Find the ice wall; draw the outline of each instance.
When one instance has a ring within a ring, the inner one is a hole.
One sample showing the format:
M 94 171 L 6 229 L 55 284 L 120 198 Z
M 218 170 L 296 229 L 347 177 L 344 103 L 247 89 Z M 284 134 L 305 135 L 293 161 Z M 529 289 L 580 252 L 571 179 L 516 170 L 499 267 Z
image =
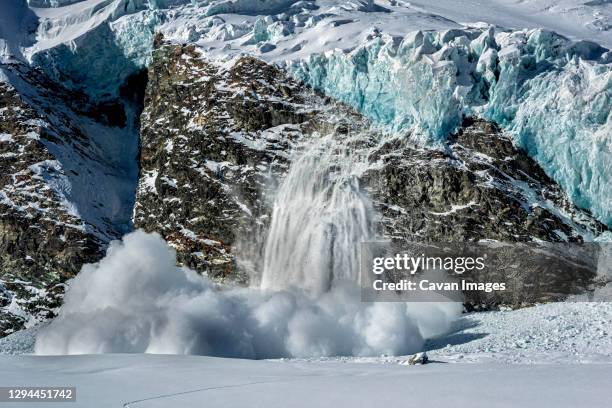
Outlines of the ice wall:
M 612 176 L 612 53 L 591 42 L 572 42 L 552 32 L 541 30 L 502 32 L 490 28 L 434 32 L 417 32 L 401 38 L 378 35 L 366 44 L 348 53 L 338 50 L 309 57 L 289 64 L 289 70 L 299 79 L 331 96 L 349 104 L 365 114 L 397 131 L 411 132 L 416 140 L 426 145 L 441 144 L 461 122 L 464 116 L 476 115 L 498 123 L 514 136 L 518 145 L 526 149 L 567 192 L 575 204 L 591 211 L 603 222 L 612 225 L 612 189 L 608 186 Z
M 23 58 L 20 46 L 30 45 L 31 39 L 29 34 L 36 26 L 37 22 L 37 18 L 29 9 L 25 0 L 4 0 L 0 2 L 0 63 L 11 60 L 13 58 Z
M 281 13 L 290 8 L 297 0 L 236 0 L 230 1 L 214 0 L 103 0 L 82 2 L 49 0 L 37 0 L 33 6 L 58 8 L 50 11 L 37 10 L 41 18 L 36 33 L 36 43 L 24 51 L 32 64 L 41 68 L 52 77 L 70 88 L 82 90 L 94 99 L 106 99 L 115 97 L 119 87 L 128 76 L 147 66 L 150 61 L 154 35 L 158 30 L 174 40 L 192 42 L 203 38 L 212 39 L 254 35 L 262 21 L 273 22 L 274 18 L 270 17 L 266 20 L 249 17 L 241 24 L 225 23 L 224 19 L 215 17 L 219 14 L 235 14 L 251 16 Z M 277 24 L 269 29 L 268 38 L 284 26 Z M 253 47 L 259 42 L 254 40 Z
M 84 10 L 82 15 L 77 13 L 44 22 L 47 27 L 39 27 L 37 36 L 40 40 L 29 56 L 32 64 L 43 69 L 50 76 L 68 88 L 82 90 L 94 99 L 102 99 L 116 97 L 119 87 L 127 77 L 145 67 L 149 63 L 155 30 L 161 22 L 160 13 L 156 10 L 144 10 L 112 20 L 114 13 L 119 13 L 116 8 L 96 10 L 100 15 L 95 22 L 88 16 L 92 10 Z M 84 31 L 72 39 L 69 34 L 74 31 Z M 96 24 L 95 28 L 87 29 L 82 27 Z M 126 7 L 132 3 L 125 1 Z

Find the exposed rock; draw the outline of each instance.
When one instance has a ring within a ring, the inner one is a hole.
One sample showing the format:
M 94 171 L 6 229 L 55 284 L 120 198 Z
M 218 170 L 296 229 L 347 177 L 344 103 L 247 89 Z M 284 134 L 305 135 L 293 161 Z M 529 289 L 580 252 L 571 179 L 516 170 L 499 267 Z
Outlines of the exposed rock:
M 141 145 L 141 175 L 134 215 L 134 227 L 158 232 L 177 249 L 180 262 L 194 269 L 220 279 L 229 278 L 245 281 L 246 276 L 238 276 L 237 262 L 247 269 L 258 267 L 251 262 L 261 257 L 270 214 L 275 184 L 288 167 L 291 152 L 296 142 L 324 125 L 319 109 L 323 107 L 324 100 L 286 77 L 279 69 L 252 58 L 244 57 L 225 66 L 208 61 L 194 46 L 162 45 L 154 52 L 142 118 Z M 237 251 L 243 256 L 236 260 Z
M 513 146 L 512 141 L 493 124 L 478 120 L 468 120 L 444 150 L 424 149 L 413 146 L 407 137 L 390 138 L 372 130 L 368 121 L 346 107 L 321 96 L 289 79 L 279 69 L 252 58 L 245 57 L 223 65 L 209 61 L 193 46 L 163 44 L 160 40 L 150 70 L 142 123 L 141 175 L 135 210 L 135 226 L 150 231 L 157 231 L 176 248 L 180 262 L 214 278 L 246 282 L 248 269 L 259 270 L 276 186 L 285 175 L 301 138 L 334 132 L 358 149 L 372 150 L 369 160 L 372 166 L 361 179 L 380 214 L 379 235 L 397 242 L 475 241 L 487 239 L 509 242 L 527 242 L 537 240 L 553 242 L 580 242 L 590 240 L 607 228 L 586 213 L 574 207 L 563 192 L 528 155 Z M 469 307 L 487 307 L 515 301 L 473 293 L 468 298 Z M 593 277 L 590 271 L 575 272 L 582 287 L 587 286 Z M 355 131 L 362 134 L 357 138 L 346 137 Z M 381 138 L 389 141 L 378 148 Z
M 10 80 L 0 84 L 0 337 L 23 327 L 27 320 L 51 317 L 60 304 L 65 282 L 78 272 L 83 263 L 98 261 L 108 242 L 134 227 L 158 232 L 177 250 L 178 262 L 216 279 L 247 283 L 249 270 L 260 270 L 275 193 L 303 139 L 333 133 L 354 148 L 369 151 L 370 168 L 361 179 L 380 215 L 379 235 L 397 242 L 473 241 L 488 239 L 509 242 L 551 241 L 556 242 L 583 242 L 607 229 L 588 214 L 574 207 L 560 188 L 523 152 L 493 124 L 469 119 L 442 151 L 411 146 L 409 137 L 398 135 L 395 139 L 370 128 L 369 121 L 343 105 L 333 101 L 290 79 L 278 68 L 248 56 L 224 63 L 210 61 L 194 46 L 164 44 L 158 37 L 147 80 L 142 74 L 131 78 L 122 90 L 122 100 L 92 104 L 82 94 L 67 91 L 38 72 L 17 64 L 1 67 Z M 513 300 L 472 295 L 469 307 L 490 307 Z M 593 276 L 582 272 L 577 277 L 586 286 Z M 138 121 L 145 83 L 144 110 Z M 138 150 L 138 125 L 140 129 L 140 154 Z M 361 138 L 349 137 L 359 131 Z
M 67 91 L 47 79 L 39 72 L 20 64 L 0 65 L 1 72 L 8 78 L 0 83 L 0 284 L 5 295 L 0 302 L 0 337 L 20 328 L 27 323 L 46 319 L 53 316 L 60 304 L 65 282 L 77 274 L 83 264 L 96 261 L 101 257 L 108 240 L 120 237 L 129 227 L 131 203 L 129 184 L 130 175 L 114 152 L 107 150 L 114 142 L 108 138 L 126 136 L 128 124 L 122 105 L 117 103 L 91 105 L 82 94 Z M 134 163 L 132 193 L 135 186 L 137 171 Z M 124 115 L 116 115 L 118 105 Z M 115 127 L 122 122 L 125 128 Z
M 526 153 L 514 147 L 510 138 L 503 134 L 496 125 L 478 120 L 468 120 L 444 150 L 421 149 L 407 144 L 404 138 L 388 143 L 372 155 L 371 161 L 382 161 L 383 165 L 368 172 L 364 179 L 382 215 L 381 234 L 392 239 L 395 243 L 410 242 L 464 242 L 484 240 L 495 240 L 503 242 L 528 242 L 532 241 L 561 242 L 585 242 L 604 231 L 608 228 L 571 204 L 566 195 Z M 492 307 L 500 303 L 524 305 L 526 298 L 530 302 L 552 300 L 544 297 L 530 298 L 527 293 L 519 299 L 501 294 L 488 295 L 478 292 L 467 295 L 468 308 Z M 560 284 L 574 282 L 577 288 L 586 288 L 594 277 L 593 270 L 576 268 L 571 276 L 555 276 Z M 530 280 L 524 273 L 519 273 L 512 279 L 525 283 Z M 477 276 L 481 282 L 495 281 L 494 276 Z
M 524 242 L 536 239 L 553 242 L 579 242 L 605 231 L 606 227 L 572 205 L 563 192 L 526 153 L 514 147 L 510 138 L 506 136 L 493 124 L 483 121 L 467 121 L 445 151 L 415 148 L 400 141 L 384 146 L 371 159 L 384 161 L 383 169 L 369 172 L 367 178 L 368 184 L 377 198 L 384 217 L 384 234 L 392 238 L 413 240 L 417 237 L 427 241 L 472 241 L 482 239 L 490 239 L 511 242 Z
M 425 352 L 421 352 L 410 356 L 409 359 L 404 362 L 403 365 L 423 365 L 428 363 L 429 359 L 426 353 Z

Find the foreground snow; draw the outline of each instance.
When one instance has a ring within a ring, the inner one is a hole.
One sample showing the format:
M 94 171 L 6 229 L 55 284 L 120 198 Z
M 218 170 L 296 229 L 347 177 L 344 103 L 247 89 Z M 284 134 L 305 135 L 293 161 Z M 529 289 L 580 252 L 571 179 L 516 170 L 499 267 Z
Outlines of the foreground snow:
M 409 366 L 377 364 L 348 364 L 337 362 L 258 361 L 185 356 L 139 355 L 98 355 L 57 357 L 7 356 L 0 358 L 0 373 L 4 385 L 68 385 L 77 387 L 77 403 L 57 404 L 53 406 L 88 407 L 208 407 L 318 407 L 357 406 L 380 407 L 409 406 L 432 407 L 490 407 L 493 401 L 496 407 L 605 407 L 612 397 L 609 379 L 612 374 L 612 364 L 584 365 L 545 364 L 536 366 L 492 364 L 433 364 L 422 366 Z M 7 407 L 24 405 L 2 404 Z
M 524 363 L 584 363 L 603 362 L 612 363 L 612 303 L 553 303 L 519 310 L 468 314 L 457 322 L 457 331 L 451 335 L 429 343 L 430 356 L 436 360 L 453 361 Z
M 65 404 L 71 407 L 196 407 L 205 403 L 207 407 L 242 407 L 246 404 L 269 408 L 278 407 L 376 406 L 467 407 L 497 407 L 605 407 L 612 397 L 609 379 L 612 375 L 612 341 L 609 330 L 612 325 L 612 303 L 556 303 L 519 310 L 468 314 L 458 320 L 455 333 L 427 344 L 432 363 L 424 366 L 406 366 L 407 357 L 341 358 L 298 360 L 245 360 L 190 356 L 149 355 L 143 354 L 62 356 L 0 355 L 0 376 L 5 386 L 18 385 L 42 386 L 47 385 L 77 386 L 78 403 Z M 15 334 L 0 341 L 0 353 L 27 353 L 32 351 L 34 330 Z
M 450 334 L 427 342 L 425 347 L 431 359 L 446 362 L 462 362 L 528 364 L 553 362 L 566 364 L 583 363 L 612 363 L 612 303 L 598 303 L 578 302 L 576 303 L 552 303 L 518 310 L 472 313 L 464 315 L 456 321 Z M 35 337 L 41 326 L 37 326 L 0 339 L 0 354 L 29 354 L 34 352 Z M 376 363 L 402 363 L 406 357 L 383 357 L 368 358 L 341 358 L 301 360 L 302 361 L 353 361 Z

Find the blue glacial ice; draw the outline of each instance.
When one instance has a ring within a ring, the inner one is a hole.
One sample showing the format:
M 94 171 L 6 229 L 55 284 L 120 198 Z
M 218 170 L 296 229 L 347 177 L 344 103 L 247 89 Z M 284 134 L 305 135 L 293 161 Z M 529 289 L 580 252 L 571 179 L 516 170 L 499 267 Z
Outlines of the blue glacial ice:
M 600 220 L 610 226 L 612 220 L 612 53 L 596 44 L 584 41 L 572 42 L 557 34 L 543 30 L 499 32 L 490 28 L 434 32 L 416 32 L 403 38 L 374 34 L 369 42 L 349 52 L 337 50 L 315 55 L 291 63 L 287 66 L 294 76 L 315 88 L 354 107 L 371 118 L 395 131 L 410 133 L 417 142 L 432 146 L 440 145 L 461 123 L 465 116 L 479 116 L 499 124 L 514 137 L 516 143 L 534 157 L 547 173 L 562 186 L 576 205 L 589 210 Z
M 114 21 L 103 21 L 95 28 L 68 42 L 62 42 L 51 48 L 35 53 L 31 56 L 31 63 L 42 69 L 50 76 L 68 88 L 84 90 L 93 99 L 111 98 L 116 96 L 119 86 L 132 74 L 145 67 L 150 59 L 155 29 L 161 23 L 160 14 L 155 9 L 132 14 L 125 18 Z

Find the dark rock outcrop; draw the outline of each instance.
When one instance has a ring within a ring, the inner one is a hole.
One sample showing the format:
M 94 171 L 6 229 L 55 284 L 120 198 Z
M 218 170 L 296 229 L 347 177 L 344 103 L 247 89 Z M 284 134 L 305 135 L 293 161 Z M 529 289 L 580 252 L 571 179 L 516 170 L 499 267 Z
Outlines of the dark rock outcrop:
M 155 51 L 149 71 L 149 78 L 142 121 L 140 162 L 141 174 L 134 215 L 134 227 L 158 232 L 177 250 L 180 262 L 198 271 L 219 279 L 229 278 L 244 281 L 245 276 L 238 273 L 237 262 L 247 269 L 258 267 L 251 262 L 260 258 L 269 220 L 275 183 L 289 167 L 290 154 L 295 143 L 326 121 L 319 110 L 324 104 L 323 99 L 286 77 L 279 69 L 252 58 L 244 57 L 225 67 L 209 61 L 193 46 L 162 45 Z M 236 253 L 241 253 L 241 259 L 236 259 Z
M 61 182 L 64 176 L 63 171 L 45 144 L 59 142 L 49 125 L 37 112 L 22 99 L 15 89 L 6 84 L 0 83 L 0 213 L 0 283 L 4 296 L 0 306 L 7 308 L 16 301 L 11 310 L 21 310 L 24 314 L 4 312 L 0 316 L 0 337 L 22 327 L 28 315 L 44 318 L 51 317 L 59 302 L 57 294 L 61 294 L 64 282 L 75 275 L 83 263 L 99 258 L 100 241 L 87 231 L 81 220 L 69 211 L 63 204 L 63 200 L 49 184 L 56 182 Z
M 564 193 L 525 152 L 515 147 L 510 138 L 492 123 L 468 119 L 443 150 L 424 149 L 408 145 L 403 138 L 386 144 L 372 154 L 370 161 L 382 161 L 382 165 L 366 173 L 364 181 L 382 215 L 380 234 L 390 239 L 401 248 L 402 242 L 477 242 L 483 240 L 492 240 L 505 243 L 550 242 L 584 243 L 605 231 L 607 227 L 573 205 Z M 466 302 L 469 308 L 495 307 L 500 304 L 520 306 L 563 298 L 564 294 L 579 293 L 592 287 L 597 267 L 587 263 L 579 267 L 573 259 L 564 260 L 553 257 L 554 262 L 561 262 L 555 273 L 544 270 L 538 265 L 522 265 L 510 274 L 503 267 L 486 273 L 468 272 L 461 277 L 478 282 L 506 282 L 512 291 L 491 293 L 477 292 L 466 293 Z M 513 246 L 508 252 L 508 264 L 521 264 L 520 260 L 511 258 L 521 254 L 528 256 L 528 247 Z M 588 246 L 585 253 L 595 250 Z
M 513 146 L 511 139 L 492 123 L 478 120 L 466 120 L 463 126 L 443 150 L 423 149 L 408 145 L 399 139 L 384 146 L 372 155 L 371 161 L 383 160 L 382 169 L 369 172 L 365 177 L 367 185 L 376 199 L 383 217 L 383 235 L 397 239 L 437 242 L 458 242 L 488 239 L 509 242 L 526 242 L 536 240 L 552 242 L 581 242 L 606 230 L 605 226 L 571 204 L 566 195 L 527 154 Z
M 137 138 L 131 129 L 123 102 L 91 104 L 84 95 L 66 90 L 46 78 L 42 73 L 19 63 L 0 65 L 0 70 L 6 79 L 0 82 L 0 294 L 0 337 L 21 328 L 29 321 L 35 322 L 54 316 L 60 304 L 66 282 L 80 271 L 82 265 L 100 259 L 109 240 L 118 238 L 130 228 L 130 216 L 137 175 L 136 158 Z M 115 150 L 116 145 L 130 149 L 130 140 L 122 140 L 132 134 L 133 138 L 132 170 L 121 161 L 121 152 Z

